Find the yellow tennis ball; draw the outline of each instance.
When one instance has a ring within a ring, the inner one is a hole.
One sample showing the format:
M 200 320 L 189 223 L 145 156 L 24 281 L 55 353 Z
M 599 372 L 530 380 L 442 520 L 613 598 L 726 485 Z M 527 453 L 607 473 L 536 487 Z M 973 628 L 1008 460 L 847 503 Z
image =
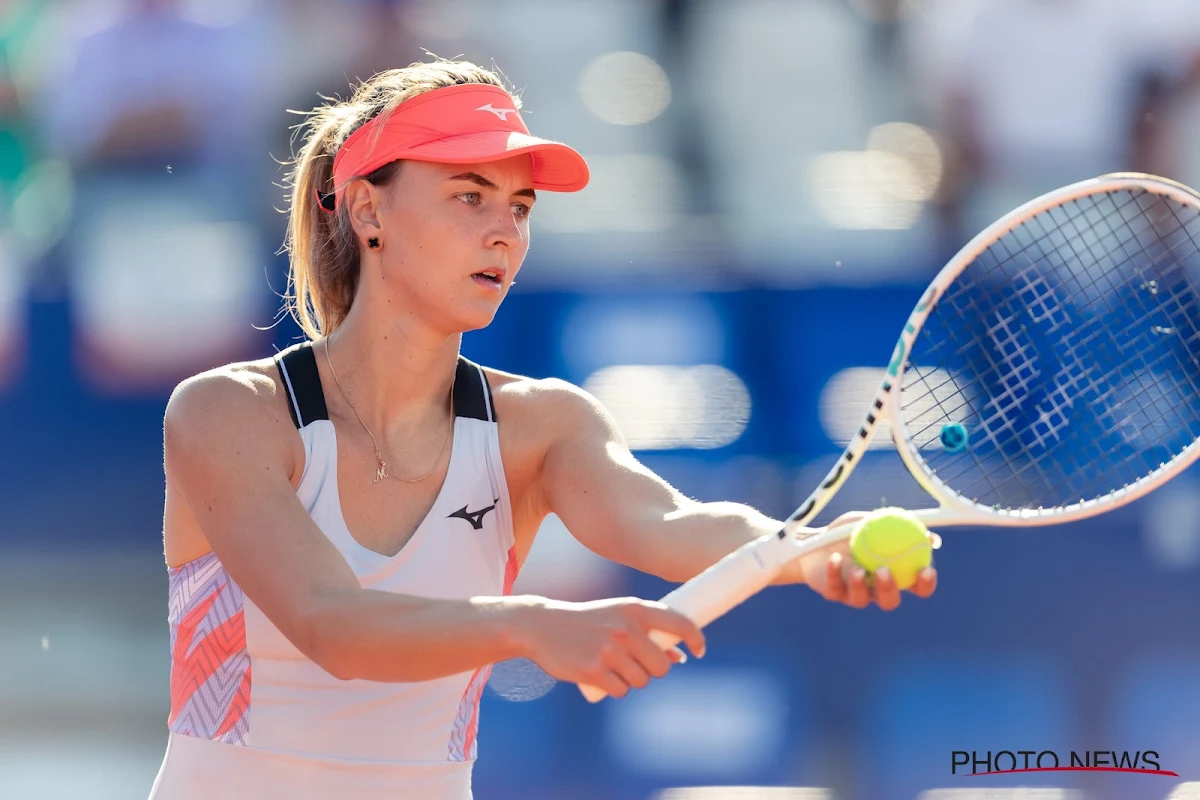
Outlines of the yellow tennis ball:
M 911 512 L 898 508 L 881 508 L 859 520 L 849 539 L 850 550 L 857 563 L 872 575 L 881 567 L 888 567 L 900 589 L 907 589 L 915 583 L 918 573 L 932 562 L 932 539 L 925 525 Z

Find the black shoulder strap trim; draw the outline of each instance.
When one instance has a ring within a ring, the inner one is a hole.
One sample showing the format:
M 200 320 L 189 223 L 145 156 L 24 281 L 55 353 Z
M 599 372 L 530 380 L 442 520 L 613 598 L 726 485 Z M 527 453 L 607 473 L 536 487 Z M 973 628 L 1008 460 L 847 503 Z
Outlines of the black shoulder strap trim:
M 302 428 L 315 421 L 329 419 L 327 407 L 321 382 L 314 349 L 311 342 L 304 342 L 286 349 L 275 356 L 275 360 L 288 397 L 291 416 L 298 429 Z
M 494 423 L 496 419 L 490 386 L 483 370 L 480 366 L 460 356 L 456 373 L 454 393 L 454 407 L 456 416 L 477 419 Z

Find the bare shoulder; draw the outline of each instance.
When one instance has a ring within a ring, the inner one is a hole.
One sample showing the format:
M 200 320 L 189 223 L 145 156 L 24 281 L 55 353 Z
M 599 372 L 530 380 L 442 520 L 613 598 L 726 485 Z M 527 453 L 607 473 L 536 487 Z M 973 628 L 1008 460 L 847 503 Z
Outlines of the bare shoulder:
M 271 358 L 254 361 L 232 363 L 203 372 L 185 379 L 175 387 L 168 401 L 166 415 L 169 421 L 184 423 L 201 422 L 208 417 L 220 417 L 232 422 L 245 415 L 264 411 L 282 402 L 281 389 Z M 282 410 L 287 414 L 285 405 Z
M 165 436 L 169 439 L 201 439 L 234 437 L 291 456 L 295 427 L 291 420 L 286 398 L 272 358 L 232 363 L 191 376 L 177 385 L 168 400 L 164 417 Z
M 599 401 L 585 390 L 567 381 L 556 378 L 537 379 L 485 368 L 493 393 L 498 419 L 541 434 L 536 438 L 557 437 L 568 431 L 591 430 L 610 434 L 617 432 L 611 416 Z
M 509 487 L 515 510 L 515 525 L 518 538 L 528 547 L 541 521 L 552 508 L 546 494 L 545 480 L 547 464 L 562 450 L 594 454 L 605 452 L 607 443 L 620 440 L 616 426 L 600 403 L 582 388 L 557 378 L 537 379 L 485 368 L 492 391 L 499 427 L 500 446 Z

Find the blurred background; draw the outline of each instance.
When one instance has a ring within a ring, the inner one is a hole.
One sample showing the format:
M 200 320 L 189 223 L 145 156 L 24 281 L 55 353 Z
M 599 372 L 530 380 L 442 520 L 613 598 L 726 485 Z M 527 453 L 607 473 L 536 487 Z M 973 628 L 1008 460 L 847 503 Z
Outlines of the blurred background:
M 278 315 L 285 278 L 281 179 L 297 114 L 328 96 L 347 96 L 350 81 L 436 54 L 499 67 L 521 95 L 534 132 L 572 143 L 590 159 L 594 182 L 582 195 L 543 195 L 534 218 L 534 245 L 518 284 L 490 328 L 464 337 L 463 354 L 488 365 L 537 377 L 558 376 L 593 390 L 616 415 L 639 457 L 693 498 L 739 500 L 783 517 L 806 496 L 857 427 L 900 326 L 930 278 L 958 247 L 994 218 L 1042 192 L 1106 172 L 1136 168 L 1200 186 L 1200 2 L 1182 0 L 0 0 L 0 588 L 0 798 L 145 798 L 165 748 L 169 666 L 165 568 L 161 552 L 162 414 L 171 388 L 186 375 L 233 360 L 263 357 L 299 340 L 298 328 Z M 803 588 L 769 590 L 710 628 L 710 654 L 632 698 L 593 707 L 528 664 L 498 664 L 483 701 L 477 798 L 774 798 L 819 800 L 1191 798 L 1181 781 L 1200 777 L 1200 473 L 1193 471 L 1142 502 L 1094 521 L 1037 532 L 951 532 L 938 556 L 940 592 L 891 614 L 834 607 Z M 629 594 L 658 598 L 669 586 L 589 556 L 552 517 L 543 530 L 516 590 L 575 600 Z M 1154 750 L 1180 778 L 1070 773 L 967 779 L 950 775 L 951 750 Z M 821 522 L 844 509 L 925 503 L 888 443 L 878 442 Z

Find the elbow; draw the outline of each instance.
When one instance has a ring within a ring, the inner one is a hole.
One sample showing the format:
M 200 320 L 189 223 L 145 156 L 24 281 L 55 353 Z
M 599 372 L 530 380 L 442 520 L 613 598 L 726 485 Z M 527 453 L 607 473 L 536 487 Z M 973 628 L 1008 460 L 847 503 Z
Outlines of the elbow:
M 293 643 L 302 654 L 330 675 L 339 680 L 350 680 L 362 677 L 358 672 L 351 645 L 353 640 L 347 633 L 344 617 L 333 609 L 327 607 L 313 610 L 302 618 L 297 626 L 297 632 Z
M 314 648 L 312 654 L 306 654 L 317 666 L 339 681 L 346 681 L 363 678 L 355 668 L 353 660 L 346 657 L 344 653 L 335 648 L 324 648 L 318 649 Z

